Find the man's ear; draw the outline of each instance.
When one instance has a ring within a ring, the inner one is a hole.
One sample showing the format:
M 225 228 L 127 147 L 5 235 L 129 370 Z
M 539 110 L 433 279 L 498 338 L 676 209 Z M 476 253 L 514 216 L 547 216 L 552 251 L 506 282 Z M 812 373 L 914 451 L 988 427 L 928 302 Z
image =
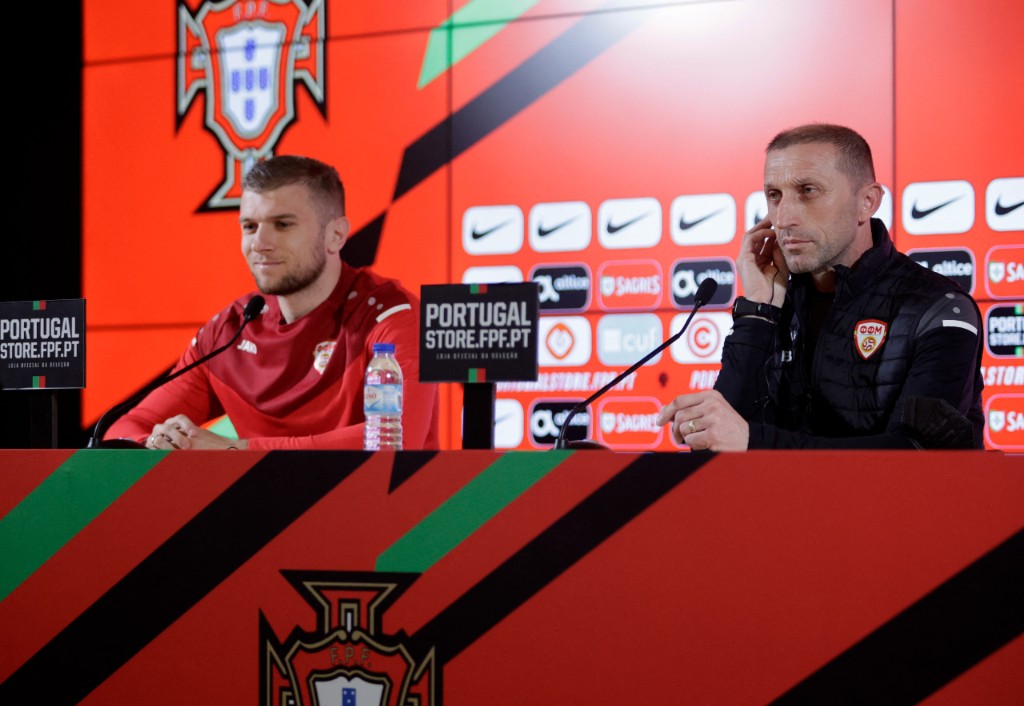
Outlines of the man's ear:
M 880 206 L 883 195 L 883 190 L 881 186 L 877 181 L 862 187 L 859 197 L 858 223 L 861 224 L 868 222 L 877 211 Z
M 330 254 L 337 254 L 342 249 L 348 237 L 350 230 L 350 223 L 347 217 L 341 216 L 330 221 L 327 226 L 325 236 L 326 246 Z

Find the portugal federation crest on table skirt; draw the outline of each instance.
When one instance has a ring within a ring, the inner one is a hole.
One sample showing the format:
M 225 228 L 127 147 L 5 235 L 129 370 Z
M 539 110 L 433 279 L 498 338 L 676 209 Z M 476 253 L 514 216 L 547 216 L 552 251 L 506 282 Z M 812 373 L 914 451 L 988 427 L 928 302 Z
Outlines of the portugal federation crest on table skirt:
M 437 706 L 434 649 L 418 655 L 407 645 L 404 634 L 390 635 L 383 632 L 382 619 L 387 607 L 408 587 L 414 577 L 402 574 L 319 572 L 284 572 L 287 579 L 306 601 L 316 617 L 316 629 L 309 633 L 293 625 L 283 641 L 277 637 L 266 616 L 260 614 L 260 653 L 261 705 L 268 706 Z

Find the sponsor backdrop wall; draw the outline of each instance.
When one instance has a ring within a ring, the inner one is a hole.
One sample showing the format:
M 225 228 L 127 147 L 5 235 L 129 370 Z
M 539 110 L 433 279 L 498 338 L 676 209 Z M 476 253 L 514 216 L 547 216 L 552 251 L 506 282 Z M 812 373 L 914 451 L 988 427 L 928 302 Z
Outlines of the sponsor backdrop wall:
M 354 229 L 344 258 L 400 279 L 413 291 L 428 283 L 538 281 L 540 294 L 540 372 L 538 382 L 498 384 L 496 443 L 504 449 L 549 447 L 565 412 L 678 328 L 703 277 L 715 276 L 719 292 L 681 340 L 577 419 L 569 437 L 592 437 L 615 449 L 677 449 L 652 417 L 675 394 L 712 387 L 738 286 L 733 261 L 741 233 L 765 210 L 760 180 L 764 145 L 779 129 L 816 120 L 852 125 L 870 141 L 887 195 L 881 213 L 901 251 L 962 283 L 978 300 L 985 318 L 987 445 L 1011 451 L 1024 451 L 1024 139 L 1022 133 L 1024 56 L 1018 46 L 1024 11 L 1018 0 L 907 0 L 656 2 L 636 0 L 424 0 L 415 3 L 324 0 L 235 3 L 140 3 L 94 0 L 84 4 L 83 288 L 88 303 L 86 425 L 172 364 L 204 321 L 253 285 L 239 250 L 237 182 L 247 162 L 270 154 L 301 153 L 331 162 L 343 173 Z M 444 385 L 444 447 L 460 448 L 461 395 L 458 385 Z

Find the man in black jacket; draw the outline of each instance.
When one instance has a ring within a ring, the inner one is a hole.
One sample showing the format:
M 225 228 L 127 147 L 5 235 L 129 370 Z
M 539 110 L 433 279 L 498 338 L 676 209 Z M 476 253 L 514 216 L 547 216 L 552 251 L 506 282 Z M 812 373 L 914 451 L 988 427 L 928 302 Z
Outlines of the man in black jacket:
M 922 267 L 896 251 L 882 222 L 873 218 L 883 194 L 875 178 L 869 145 L 858 133 L 841 126 L 814 123 L 777 134 L 768 147 L 764 170 L 768 216 L 744 234 L 736 266 L 746 294 L 734 303 L 734 328 L 724 345 L 721 371 L 714 390 L 683 395 L 663 407 L 658 422 L 671 424 L 672 437 L 694 449 L 725 451 L 753 448 L 983 448 L 980 314 L 974 301 L 953 282 Z

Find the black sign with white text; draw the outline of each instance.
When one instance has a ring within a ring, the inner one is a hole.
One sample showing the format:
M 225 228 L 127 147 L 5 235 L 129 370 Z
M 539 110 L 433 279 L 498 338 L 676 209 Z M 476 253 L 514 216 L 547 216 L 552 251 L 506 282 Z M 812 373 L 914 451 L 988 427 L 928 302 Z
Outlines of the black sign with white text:
M 68 299 L 63 300 L 0 302 L 0 389 L 36 389 L 55 388 L 76 389 L 85 387 L 85 299 Z
M 716 291 L 707 304 L 708 308 L 720 308 L 729 306 L 734 299 L 736 275 L 733 261 L 728 259 L 680 259 L 673 264 L 671 291 L 674 305 L 679 308 L 692 308 L 695 302 L 695 295 L 700 284 L 707 278 L 713 278 L 718 284 Z
M 537 379 L 538 284 L 534 282 L 506 284 L 425 285 L 421 289 L 420 382 L 468 382 L 533 381 Z
M 985 316 L 986 332 L 985 342 L 991 355 L 1002 358 L 1024 358 L 1024 305 L 1014 305 L 1012 306 L 999 306 L 993 307 L 987 311 Z
M 566 401 L 541 399 L 531 405 L 529 420 L 530 439 L 534 446 L 541 448 L 550 448 L 556 441 L 570 411 L 582 400 Z M 574 416 L 570 421 L 564 437 L 568 440 L 584 440 L 589 436 L 590 418 L 590 409 L 586 408 Z
M 586 310 L 590 302 L 591 276 L 589 269 L 584 265 L 562 265 L 558 266 L 543 265 L 533 268 L 530 279 L 538 284 L 540 310 L 546 312 L 574 312 Z
M 907 251 L 908 257 L 924 267 L 953 280 L 969 293 L 974 292 L 976 267 L 972 252 L 964 247 L 953 249 L 915 249 Z

